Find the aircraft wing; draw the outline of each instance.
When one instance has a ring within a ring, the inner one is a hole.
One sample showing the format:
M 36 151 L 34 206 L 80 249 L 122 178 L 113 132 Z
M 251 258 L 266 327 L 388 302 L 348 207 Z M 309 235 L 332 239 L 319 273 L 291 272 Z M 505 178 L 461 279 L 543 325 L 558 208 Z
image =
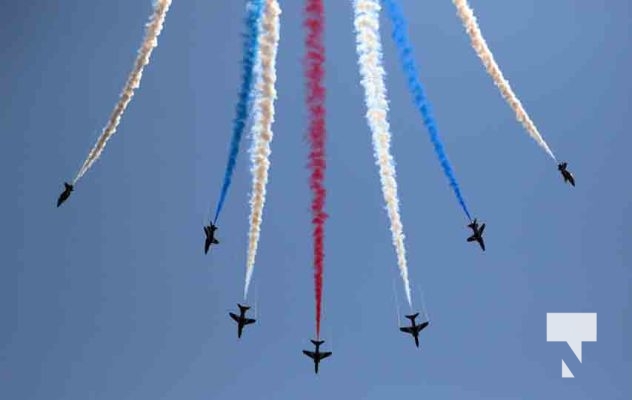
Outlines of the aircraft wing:
M 303 353 L 309 357 L 313 359 L 315 359 L 316 355 L 315 353 L 311 351 L 303 350 Z
M 480 235 L 482 235 L 486 225 L 484 222 L 481 226 L 480 231 L 479 230 Z
M 466 241 L 471 242 L 476 240 L 476 239 L 475 235 L 472 235 L 466 239 L 468 240 Z
M 231 312 L 229 314 L 233 320 L 234 319 L 237 322 L 239 322 L 239 317 L 235 314 Z
M 246 318 L 244 323 L 245 325 L 254 323 L 257 321 L 254 319 Z
M 320 354 L 320 359 L 323 359 L 328 357 L 332 355 L 332 352 L 323 352 L 321 353 Z
M 416 326 L 415 326 L 414 330 L 417 332 L 419 332 L 421 331 L 429 325 L 429 322 L 426 321 Z
M 415 333 L 414 332 L 414 331 L 412 327 L 400 327 L 400 331 L 411 334 Z

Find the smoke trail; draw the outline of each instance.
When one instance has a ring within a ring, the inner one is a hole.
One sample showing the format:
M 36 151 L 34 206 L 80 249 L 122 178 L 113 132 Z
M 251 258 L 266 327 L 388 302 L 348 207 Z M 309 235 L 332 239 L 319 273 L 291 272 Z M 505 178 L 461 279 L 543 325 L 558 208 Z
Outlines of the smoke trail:
M 230 186 L 238 155 L 242 136 L 245 129 L 253 97 L 253 81 L 254 71 L 258 49 L 259 26 L 263 12 L 263 0 L 252 0 L 247 4 L 246 33 L 244 39 L 243 57 L 242 64 L 242 81 L 238 101 L 236 107 L 236 113 L 233 123 L 233 127 L 228 159 L 223 182 L 218 203 L 213 221 L 216 224 L 222 209 Z
M 395 280 L 393 278 L 393 291 L 395 304 L 396 308 L 396 311 L 397 321 L 396 325 L 398 328 L 401 321 L 399 303 L 398 296 L 396 290 L 395 284 Z
M 310 112 L 309 133 L 311 148 L 309 155 L 310 177 L 310 185 L 313 195 L 311 207 L 313 228 L 314 254 L 314 274 L 316 313 L 316 336 L 319 337 L 321 317 L 322 289 L 324 253 L 324 224 L 327 217 L 324 208 L 326 193 L 324 185 L 324 178 L 326 165 L 325 152 L 326 129 L 325 122 L 325 102 L 324 71 L 325 51 L 323 41 L 324 17 L 324 6 L 322 0 L 308 0 L 305 9 L 306 14 L 304 24 L 307 29 L 306 47 L 305 72 L 307 84 L 307 104 Z
M 413 52 L 407 31 L 407 25 L 401 9 L 395 0 L 382 0 L 388 10 L 393 26 L 392 36 L 398 48 L 400 61 L 402 65 L 414 103 L 422 115 L 423 121 L 429 132 L 430 138 L 445 174 L 462 208 L 470 221 L 472 219 L 462 195 L 451 165 L 448 159 L 441 141 L 436 121 L 433 115 L 422 84 L 418 77 L 419 75 L 413 56 Z
M 108 123 L 84 162 L 73 182 L 73 186 L 80 179 L 100 156 L 104 149 L 109 138 L 114 134 L 122 116 L 127 106 L 131 100 L 134 94 L 134 90 L 139 87 L 144 67 L 149 63 L 150 57 L 153 50 L 157 45 L 157 39 L 161 32 L 167 12 L 171 4 L 171 0 L 158 0 L 154 2 L 154 11 L 149 22 L 146 26 L 146 33 L 141 47 L 136 58 L 133 70 L 130 74 L 118 101 L 109 119 Z
M 263 208 L 265 203 L 266 187 L 268 178 L 270 146 L 273 136 L 271 127 L 274 120 L 274 101 L 276 97 L 275 83 L 276 79 L 276 58 L 279 39 L 279 17 L 281 10 L 277 0 L 266 0 L 266 4 L 260 41 L 259 55 L 262 71 L 257 83 L 257 90 L 254 107 L 255 111 L 253 126 L 253 141 L 250 149 L 253 179 L 252 184 L 250 222 L 244 297 L 246 299 L 254 266 L 261 226 Z
M 354 23 L 361 78 L 361 82 L 365 92 L 365 100 L 367 108 L 367 120 L 372 133 L 372 138 L 376 163 L 379 167 L 382 190 L 391 225 L 392 239 L 397 254 L 398 264 L 409 306 L 412 307 L 411 295 L 404 242 L 403 226 L 399 212 L 399 201 L 397 192 L 396 171 L 390 151 L 390 142 L 391 138 L 387 116 L 388 108 L 384 78 L 385 73 L 382 64 L 382 48 L 379 30 L 379 16 L 380 6 L 378 0 L 354 0 Z
M 537 128 L 523 107 L 520 101 L 513 91 L 509 83 L 504 77 L 494 57 L 482 35 L 473 12 L 466 0 L 452 0 L 455 6 L 467 33 L 470 37 L 472 46 L 481 60 L 487 71 L 500 91 L 502 96 L 514 111 L 517 119 L 523 126 L 529 134 L 547 153 L 553 160 L 557 162 L 556 158 L 551 150 L 540 134 Z

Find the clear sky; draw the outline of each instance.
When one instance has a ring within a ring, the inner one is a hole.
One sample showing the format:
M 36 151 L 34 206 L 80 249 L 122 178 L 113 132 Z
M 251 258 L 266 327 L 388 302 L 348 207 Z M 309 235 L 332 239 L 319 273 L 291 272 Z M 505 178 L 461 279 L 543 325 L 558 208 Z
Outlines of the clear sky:
M 391 26 L 384 13 L 382 29 L 395 156 L 415 310 L 420 308 L 420 287 L 432 321 L 419 348 L 397 328 L 393 280 L 402 303 L 403 295 L 373 155 L 357 67 L 351 1 L 326 1 L 328 172 L 323 338 L 334 353 L 314 376 L 312 362 L 301 354 L 314 334 L 314 298 L 303 72 L 302 1 L 284 1 L 278 62 L 278 96 L 267 203 L 251 294 L 257 293 L 257 324 L 248 327 L 240 341 L 228 313 L 242 300 L 250 177 L 247 152 L 242 152 L 217 234 L 221 244 L 204 257 L 202 226 L 215 206 L 223 175 L 239 83 L 244 1 L 174 0 L 156 50 L 115 137 L 63 207 L 54 208 L 63 181 L 73 177 L 106 122 L 134 60 L 151 7 L 151 1 L 0 1 L 0 158 L 2 234 L 0 264 L 0 399 L 320 399 L 324 398 L 383 399 L 398 396 L 439 399 L 623 399 L 632 396 L 632 246 L 632 189 L 630 182 L 631 27 L 632 5 L 624 1 L 472 1 L 484 34 L 504 72 L 554 152 L 576 176 L 577 188 L 564 185 L 555 165 L 524 132 L 477 59 L 451 2 L 400 0 L 408 18 L 415 55 L 450 158 L 471 212 L 486 223 L 487 253 L 466 242 L 466 220 L 440 168 L 417 110 L 412 104 L 390 35 Z M 583 364 L 574 359 L 566 343 L 546 343 L 546 312 L 598 312 L 598 342 L 583 345 Z M 577 378 L 560 378 L 562 356 Z

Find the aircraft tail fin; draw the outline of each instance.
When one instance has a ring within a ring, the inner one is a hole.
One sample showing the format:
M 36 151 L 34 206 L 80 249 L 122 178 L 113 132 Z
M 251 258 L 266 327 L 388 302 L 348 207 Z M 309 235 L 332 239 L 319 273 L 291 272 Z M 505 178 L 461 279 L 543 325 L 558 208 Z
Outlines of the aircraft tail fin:
M 246 311 L 250 309 L 250 307 L 249 306 L 245 306 L 240 304 L 238 304 L 238 306 L 240 310 L 245 312 Z
M 218 240 L 214 238 L 213 240 L 213 244 L 219 244 L 219 241 Z
M 323 344 L 324 342 L 324 340 L 314 340 L 312 339 L 311 341 L 314 345 L 319 346 Z
M 71 190 L 73 189 L 73 185 L 69 184 L 66 182 L 64 182 L 64 185 L 66 189 L 70 189 Z
M 419 313 L 417 313 L 410 315 L 406 315 L 405 317 L 411 320 L 412 321 L 419 316 Z

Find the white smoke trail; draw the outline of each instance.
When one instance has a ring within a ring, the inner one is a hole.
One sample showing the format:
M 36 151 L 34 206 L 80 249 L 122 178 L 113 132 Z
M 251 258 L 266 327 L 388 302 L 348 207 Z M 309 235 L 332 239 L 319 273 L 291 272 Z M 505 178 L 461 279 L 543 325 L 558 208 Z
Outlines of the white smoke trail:
M 509 83 L 504 77 L 494 57 L 482 35 L 473 12 L 466 0 L 452 0 L 457 9 L 457 13 L 461 19 L 466 31 L 470 38 L 472 46 L 481 60 L 487 71 L 500 91 L 502 96 L 514 111 L 517 119 L 524 127 L 532 138 L 546 151 L 551 158 L 557 162 L 556 158 L 551 150 L 540 134 L 537 128 L 523 107 L 520 101 L 513 91 Z
M 395 281 L 393 278 L 393 290 L 394 298 L 396 309 L 396 313 L 397 319 L 396 326 L 399 327 L 401 320 L 400 312 L 399 303 L 398 297 L 395 285 Z
M 134 94 L 134 90 L 139 87 L 144 67 L 149 63 L 150 57 L 153 50 L 157 45 L 157 39 L 161 32 L 167 12 L 171 4 L 171 0 L 156 0 L 154 3 L 154 10 L 150 20 L 146 27 L 146 34 L 132 70 L 121 94 L 120 98 L 113 111 L 106 126 L 73 181 L 73 185 L 80 179 L 100 156 L 104 149 L 108 140 L 116 131 L 117 127 L 124 112 Z
M 254 267 L 260 233 L 263 209 L 265 202 L 269 166 L 270 146 L 273 137 L 272 124 L 274 120 L 276 92 L 275 86 L 276 78 L 276 59 L 280 27 L 279 18 L 281 10 L 277 0 L 266 0 L 265 11 L 262 24 L 259 53 L 259 61 L 261 70 L 257 72 L 256 89 L 257 91 L 254 106 L 255 111 L 253 125 L 253 141 L 250 149 L 251 157 L 251 171 L 253 175 L 252 188 L 250 203 L 251 207 L 250 216 L 249 241 L 248 245 L 244 299 L 246 298 Z
M 367 108 L 367 120 L 372 133 L 372 138 L 376 163 L 379 167 L 379 171 L 383 194 L 391 225 L 392 239 L 397 255 L 398 264 L 409 306 L 412 306 L 410 287 L 404 242 L 403 226 L 399 212 L 399 201 L 397 192 L 396 171 L 390 151 L 390 128 L 387 119 L 388 106 L 384 78 L 385 73 L 382 64 L 382 48 L 379 30 L 379 12 L 381 8 L 378 0 L 354 0 L 354 22 L 361 77 L 361 82 L 365 92 L 365 100 Z
M 420 294 L 420 298 L 423 315 L 423 318 L 425 318 L 427 322 L 428 321 L 430 320 L 429 315 L 427 311 L 427 308 L 425 303 L 423 291 L 422 292 L 421 286 L 418 286 L 418 289 Z

